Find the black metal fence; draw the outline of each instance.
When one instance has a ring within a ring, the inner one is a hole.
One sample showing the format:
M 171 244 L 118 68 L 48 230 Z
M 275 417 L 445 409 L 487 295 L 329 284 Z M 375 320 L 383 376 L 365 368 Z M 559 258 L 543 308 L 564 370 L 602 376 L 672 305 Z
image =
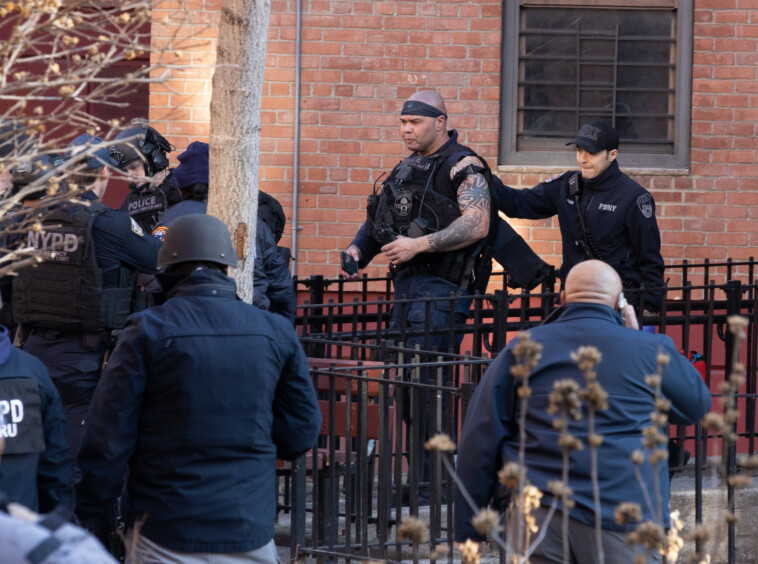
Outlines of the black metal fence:
M 456 438 L 464 417 L 468 401 L 489 362 L 518 331 L 537 325 L 556 307 L 557 290 L 554 278 L 534 292 L 500 290 L 475 296 L 469 321 L 464 325 L 417 330 L 415 334 L 407 328 L 390 329 L 390 309 L 409 307 L 409 300 L 392 299 L 390 279 L 364 279 L 357 281 L 314 277 L 296 283 L 308 289 L 309 299 L 300 307 L 297 328 L 312 365 L 314 384 L 319 392 L 324 422 L 318 446 L 291 466 L 281 467 L 280 509 L 291 513 L 291 554 L 316 556 L 320 559 L 359 560 L 365 559 L 410 560 L 433 557 L 439 546 L 447 546 L 452 562 L 452 483 L 445 472 L 441 454 L 428 454 L 422 446 L 428 436 L 440 431 Z M 736 396 L 741 417 L 734 426 L 739 440 L 726 443 L 720 434 L 707 433 L 698 425 L 670 429 L 683 446 L 678 465 L 684 464 L 684 448 L 694 455 L 695 520 L 703 522 L 703 469 L 708 458 L 722 457 L 724 478 L 738 473 L 737 454 L 753 455 L 756 451 L 756 392 L 758 288 L 755 282 L 755 261 L 685 263 L 668 267 L 669 282 L 665 304 L 659 315 L 640 317 L 641 325 L 666 334 L 695 362 L 715 399 L 723 394 L 721 386 L 732 367 L 734 338 L 726 328 L 727 317 L 738 314 L 749 318 L 747 337 L 741 347 L 738 360 L 746 366 L 747 378 Z M 396 542 L 392 530 L 405 514 L 418 514 L 428 499 L 429 545 L 421 547 Z M 453 351 L 427 351 L 402 347 L 408 337 L 443 332 L 465 335 L 460 355 Z M 728 562 L 736 562 L 735 527 L 733 522 L 728 527 Z M 734 510 L 734 488 L 725 484 L 728 493 L 726 510 Z M 713 410 L 721 409 L 717 399 Z

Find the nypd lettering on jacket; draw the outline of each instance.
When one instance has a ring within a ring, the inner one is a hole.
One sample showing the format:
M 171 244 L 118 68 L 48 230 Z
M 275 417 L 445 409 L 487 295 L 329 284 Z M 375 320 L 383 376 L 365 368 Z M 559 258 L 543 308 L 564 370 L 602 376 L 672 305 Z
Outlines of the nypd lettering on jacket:
M 84 253 L 80 239 L 77 234 L 63 229 L 57 230 L 44 229 L 39 231 L 31 229 L 28 232 L 27 245 L 37 250 L 42 252 L 46 261 L 51 262 L 71 264 L 81 264 Z
M 28 378 L 2 378 L 0 382 L 0 437 L 5 439 L 5 454 L 20 454 L 44 451 L 45 447 L 42 422 L 41 402 L 38 384 L 35 380 Z

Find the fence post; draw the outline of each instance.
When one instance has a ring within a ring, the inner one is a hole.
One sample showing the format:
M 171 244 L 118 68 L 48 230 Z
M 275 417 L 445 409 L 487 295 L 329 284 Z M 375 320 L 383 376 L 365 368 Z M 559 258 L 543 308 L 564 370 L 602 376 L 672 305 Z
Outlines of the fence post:
M 728 509 L 730 513 L 735 514 L 735 487 L 729 483 L 728 478 L 736 475 L 736 441 L 728 441 L 728 446 L 724 453 L 727 484 Z M 727 301 L 727 317 L 740 314 L 742 289 L 740 280 L 728 280 L 725 286 L 725 290 Z M 727 329 L 725 336 L 725 345 L 726 349 L 725 362 L 725 380 L 729 379 L 733 369 L 733 357 L 736 344 L 735 336 Z M 728 563 L 733 564 L 735 561 L 735 524 L 733 520 L 729 520 L 728 527 Z M 733 422 L 730 431 L 735 434 L 737 422 Z

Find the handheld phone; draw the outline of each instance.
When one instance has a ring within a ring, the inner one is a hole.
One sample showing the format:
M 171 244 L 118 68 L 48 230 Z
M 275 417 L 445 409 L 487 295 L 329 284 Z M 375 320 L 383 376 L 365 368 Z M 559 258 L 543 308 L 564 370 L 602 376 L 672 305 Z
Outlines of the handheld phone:
M 342 251 L 340 256 L 341 260 L 341 266 L 342 270 L 348 274 L 355 274 L 359 271 L 358 265 L 353 256 L 346 252 Z
M 618 311 L 623 313 L 624 310 L 627 304 L 627 302 L 623 293 L 622 291 L 619 295 L 618 299 L 617 308 Z

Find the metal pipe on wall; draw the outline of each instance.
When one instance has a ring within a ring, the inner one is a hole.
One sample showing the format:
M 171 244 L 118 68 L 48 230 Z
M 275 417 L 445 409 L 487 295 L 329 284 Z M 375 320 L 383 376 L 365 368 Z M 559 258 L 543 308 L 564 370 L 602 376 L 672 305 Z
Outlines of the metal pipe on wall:
M 297 0 L 296 7 L 295 82 L 295 108 L 294 131 L 294 156 L 293 167 L 294 173 L 292 197 L 292 216 L 291 255 L 293 259 L 291 265 L 291 273 L 293 277 L 297 275 L 298 253 L 298 233 L 301 228 L 298 223 L 299 177 L 300 143 L 300 91 L 301 69 L 301 42 L 302 0 Z

